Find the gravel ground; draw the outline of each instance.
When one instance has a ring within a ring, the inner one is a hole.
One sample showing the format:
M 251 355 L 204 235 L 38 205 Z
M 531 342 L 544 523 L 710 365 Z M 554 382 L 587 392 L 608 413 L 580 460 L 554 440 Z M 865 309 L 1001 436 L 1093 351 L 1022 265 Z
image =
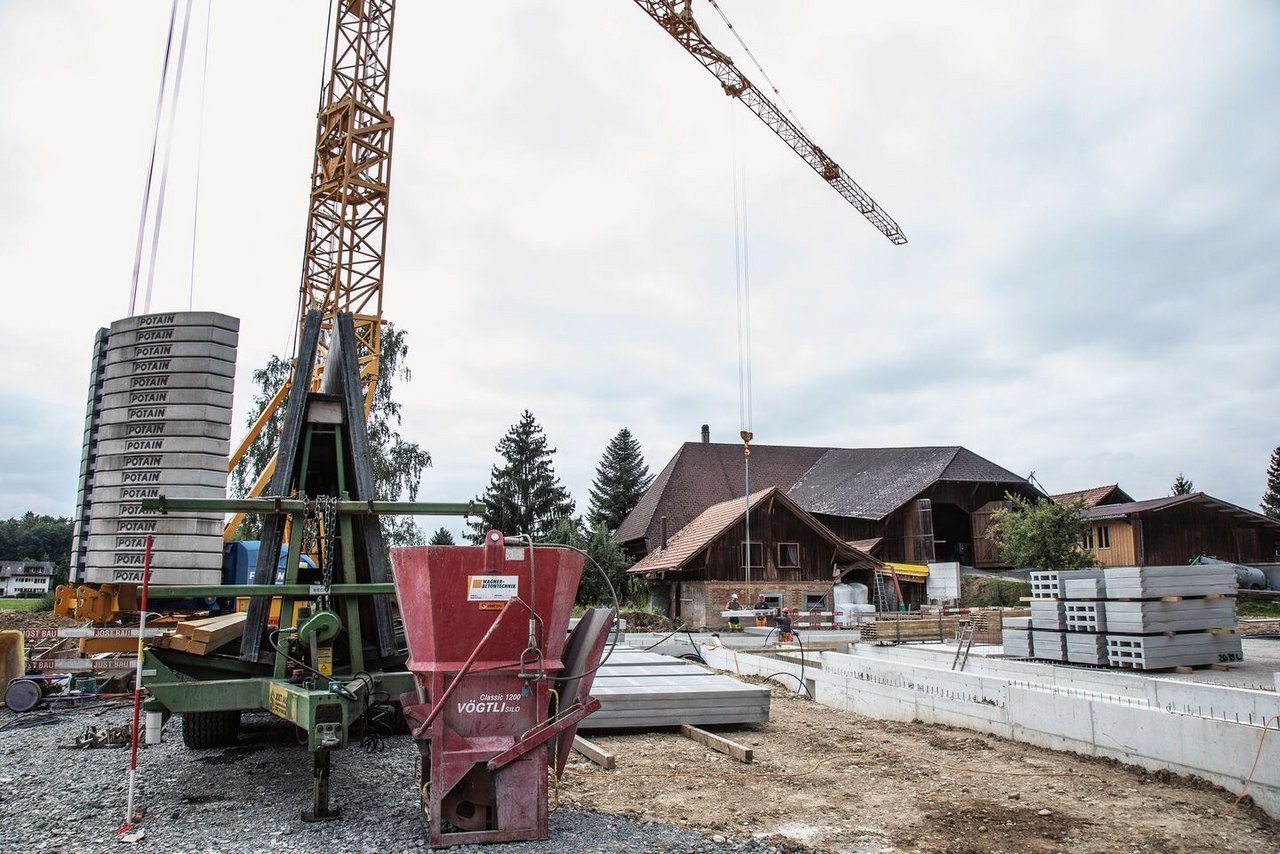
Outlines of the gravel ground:
M 265 715 L 245 716 L 240 743 L 233 748 L 193 751 L 182 746 L 179 719 L 171 719 L 164 731 L 165 743 L 140 752 L 136 804 L 146 810 L 144 839 L 133 848 L 158 852 L 320 852 L 331 854 L 428 850 L 412 778 L 416 749 L 407 735 L 386 740 L 386 750 L 370 754 L 357 747 L 334 754 L 332 781 L 333 801 L 344 808 L 342 821 L 307 824 L 299 821 L 299 812 L 310 805 L 311 768 L 307 752 L 295 743 L 292 729 Z M 88 725 L 101 728 L 129 723 L 129 707 L 75 709 L 53 715 L 0 713 L 0 852 L 85 852 L 124 851 L 114 833 L 124 815 L 127 796 L 128 748 L 67 749 Z M 704 835 L 668 823 L 566 806 L 550 815 L 551 840 L 502 846 L 458 846 L 452 852 L 548 854 L 572 848 L 584 852 L 686 852 L 763 854 L 805 850 L 777 839 Z

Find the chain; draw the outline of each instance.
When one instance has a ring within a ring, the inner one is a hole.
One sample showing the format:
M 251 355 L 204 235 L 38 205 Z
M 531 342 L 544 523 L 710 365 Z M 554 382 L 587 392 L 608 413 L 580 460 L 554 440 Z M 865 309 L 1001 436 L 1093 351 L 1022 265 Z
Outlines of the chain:
M 315 554 L 318 540 L 318 515 L 313 504 L 307 504 L 304 513 L 304 524 L 301 548 L 302 554 Z
M 318 496 L 315 501 L 316 508 L 323 530 L 324 545 L 322 559 L 322 582 L 326 592 L 330 591 L 333 583 L 333 569 L 335 562 L 334 547 L 337 524 L 337 498 L 330 496 Z

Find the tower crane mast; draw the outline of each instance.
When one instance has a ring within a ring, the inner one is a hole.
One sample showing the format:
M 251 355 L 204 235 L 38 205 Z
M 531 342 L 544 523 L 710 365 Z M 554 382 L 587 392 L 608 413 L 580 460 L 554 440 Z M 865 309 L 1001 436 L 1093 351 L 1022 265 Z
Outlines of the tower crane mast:
M 806 132 L 776 106 L 739 70 L 730 57 L 715 47 L 703 34 L 691 11 L 692 0 L 633 0 L 637 5 L 720 82 L 726 94 L 740 101 L 883 234 L 894 244 L 903 245 L 908 241 L 895 220 L 829 156 L 809 138 Z
M 379 377 L 386 236 L 394 119 L 387 108 L 395 0 L 338 0 L 327 49 L 328 71 L 320 96 L 297 322 L 300 334 L 310 310 L 321 311 L 321 333 L 311 390 L 319 387 L 337 314 L 344 311 L 353 314 L 358 353 L 357 358 L 366 419 L 372 405 Z M 228 472 L 234 469 L 286 400 L 291 382 L 286 379 L 229 459 Z M 250 487 L 247 497 L 260 496 L 275 472 L 277 457 L 273 457 Z M 245 514 L 235 514 L 225 527 L 224 539 L 232 539 Z

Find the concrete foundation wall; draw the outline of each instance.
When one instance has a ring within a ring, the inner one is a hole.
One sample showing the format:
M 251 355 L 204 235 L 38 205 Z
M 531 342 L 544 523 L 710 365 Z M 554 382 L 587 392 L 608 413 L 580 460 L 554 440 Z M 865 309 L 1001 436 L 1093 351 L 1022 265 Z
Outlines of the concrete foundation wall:
M 747 675 L 765 675 L 782 671 L 803 680 L 819 703 L 877 718 L 961 726 L 1048 748 L 1114 759 L 1150 769 L 1197 776 L 1237 794 L 1242 791 L 1256 755 L 1257 764 L 1247 793 L 1270 815 L 1280 817 L 1280 695 L 1275 693 L 1115 673 L 971 657 L 964 672 L 950 671 L 952 652 L 857 645 L 851 654 L 825 652 L 808 656 L 816 664 L 803 667 L 795 660 L 704 646 L 703 656 L 712 666 Z M 1270 720 L 1273 733 L 1263 740 L 1264 723 Z

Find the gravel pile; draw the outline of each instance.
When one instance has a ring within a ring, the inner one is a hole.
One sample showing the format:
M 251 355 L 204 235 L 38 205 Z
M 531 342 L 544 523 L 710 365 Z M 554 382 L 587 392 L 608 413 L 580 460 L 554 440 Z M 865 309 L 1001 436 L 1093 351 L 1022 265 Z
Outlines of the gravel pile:
M 168 721 L 163 744 L 140 751 L 136 804 L 146 810 L 144 839 L 131 848 L 159 852 L 310 852 L 363 854 L 428 850 L 412 778 L 416 748 L 406 735 L 385 740 L 382 752 L 367 753 L 357 745 L 333 754 L 332 799 L 344 809 L 341 821 L 308 824 L 300 821 L 299 812 L 311 804 L 311 762 L 305 748 L 296 744 L 293 729 L 266 715 L 245 715 L 240 742 L 232 748 L 195 751 L 183 747 L 178 717 Z M 88 725 L 101 729 L 130 722 L 131 708 L 118 705 L 45 714 L 0 712 L 0 852 L 91 852 L 131 850 L 117 841 L 115 832 L 126 811 L 128 748 L 72 749 Z M 709 837 L 663 822 L 565 807 L 551 813 L 551 840 L 494 846 L 458 846 L 450 851 L 522 854 L 561 852 L 743 852 L 751 854 L 798 850 L 773 839 Z

